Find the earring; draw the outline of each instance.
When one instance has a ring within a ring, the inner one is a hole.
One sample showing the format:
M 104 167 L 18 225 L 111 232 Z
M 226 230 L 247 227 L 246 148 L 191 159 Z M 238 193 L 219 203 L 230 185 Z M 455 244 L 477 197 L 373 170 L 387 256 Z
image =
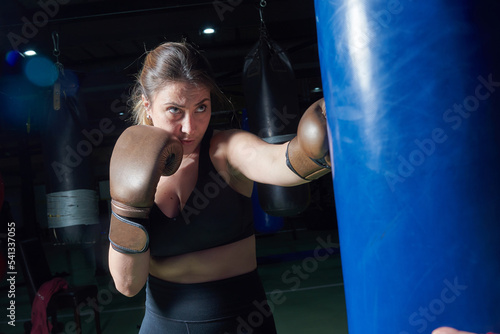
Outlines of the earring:
M 146 118 L 149 120 L 151 120 L 151 115 L 147 114 Z

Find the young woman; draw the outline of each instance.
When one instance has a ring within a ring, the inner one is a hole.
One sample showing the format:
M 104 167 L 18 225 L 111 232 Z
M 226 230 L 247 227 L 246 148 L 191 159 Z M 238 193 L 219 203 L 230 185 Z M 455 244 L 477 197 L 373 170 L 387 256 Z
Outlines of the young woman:
M 268 144 L 252 134 L 241 130 L 212 131 L 209 126 L 213 101 L 223 97 L 210 74 L 209 65 L 196 49 L 185 43 L 165 43 L 148 53 L 133 95 L 135 125 L 125 130 L 116 143 L 110 163 L 110 180 L 113 214 L 111 218 L 109 264 L 117 289 L 126 296 L 135 296 L 146 284 L 146 313 L 139 333 L 221 333 L 276 333 L 273 318 L 266 301 L 266 296 L 257 273 L 254 229 L 250 211 L 246 213 L 254 181 L 283 186 L 298 185 L 330 172 L 324 104 L 323 100 L 318 101 L 306 111 L 301 120 L 297 137 L 281 146 Z

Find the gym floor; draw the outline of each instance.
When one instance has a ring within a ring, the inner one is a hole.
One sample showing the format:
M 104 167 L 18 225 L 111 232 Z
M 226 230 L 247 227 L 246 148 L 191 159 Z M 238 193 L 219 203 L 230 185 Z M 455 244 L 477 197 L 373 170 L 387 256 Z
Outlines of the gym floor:
M 285 228 L 278 233 L 258 235 L 257 244 L 260 274 L 274 311 L 278 333 L 283 334 L 342 334 L 347 333 L 347 325 L 340 257 L 338 246 L 338 237 L 336 228 L 309 229 L 303 227 L 288 229 L 285 223 Z M 110 275 L 106 270 L 105 251 L 102 256 L 103 263 L 96 262 L 97 274 L 93 275 L 91 271 L 84 269 L 88 264 L 85 255 L 69 255 L 53 246 L 45 244 L 45 249 L 52 271 L 57 274 L 71 271 L 72 275 L 66 277 L 70 284 L 82 284 L 92 282 L 98 284 L 101 315 L 101 328 L 103 333 L 137 333 L 144 311 L 144 290 L 136 296 L 131 298 L 125 297 L 114 290 Z M 18 273 L 16 280 L 16 327 L 8 325 L 6 316 L 0 317 L 0 333 L 24 333 L 24 323 L 30 320 L 31 306 L 22 274 Z M 66 326 L 62 333 L 75 333 L 73 325 L 73 314 L 71 309 L 58 311 L 58 320 Z M 82 317 L 83 333 L 95 333 L 93 314 L 90 307 L 82 308 Z M 5 311 L 8 304 L 6 279 L 2 279 L 0 301 L 1 309 Z M 102 246 L 107 247 L 105 238 Z

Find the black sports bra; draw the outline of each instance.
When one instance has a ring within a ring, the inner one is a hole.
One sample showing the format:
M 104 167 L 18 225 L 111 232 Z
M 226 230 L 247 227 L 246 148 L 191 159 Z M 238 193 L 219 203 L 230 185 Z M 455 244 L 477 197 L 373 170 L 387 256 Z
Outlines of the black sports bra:
M 212 131 L 208 130 L 202 142 L 200 152 L 198 179 L 194 189 L 180 214 L 174 218 L 167 217 L 155 204 L 150 213 L 150 248 L 152 257 L 165 257 L 179 255 L 220 246 L 241 240 L 254 234 L 253 217 L 252 213 L 251 200 L 233 190 L 218 173 L 212 163 L 209 156 L 209 147 Z

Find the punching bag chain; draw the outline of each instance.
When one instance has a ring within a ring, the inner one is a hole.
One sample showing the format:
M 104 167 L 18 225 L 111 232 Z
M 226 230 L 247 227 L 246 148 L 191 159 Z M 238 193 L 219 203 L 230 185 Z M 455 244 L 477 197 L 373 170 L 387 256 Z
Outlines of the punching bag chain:
M 265 23 L 263 17 L 263 10 L 267 5 L 267 1 L 263 0 L 261 0 L 260 3 L 259 12 L 261 24 L 261 30 L 266 30 Z
M 56 58 L 56 62 L 55 64 L 58 70 L 64 75 L 64 69 L 63 65 L 59 62 L 59 57 L 60 53 L 59 46 L 59 36 L 57 32 L 53 32 L 52 35 L 53 45 L 54 47 L 53 54 Z
M 260 3 L 259 9 L 260 21 L 260 30 L 261 40 L 266 43 L 269 44 L 268 40 L 267 28 L 264 20 L 263 13 L 264 8 L 267 6 L 267 1 L 263 0 L 261 0 Z M 269 48 L 271 49 L 273 48 L 269 45 Z

